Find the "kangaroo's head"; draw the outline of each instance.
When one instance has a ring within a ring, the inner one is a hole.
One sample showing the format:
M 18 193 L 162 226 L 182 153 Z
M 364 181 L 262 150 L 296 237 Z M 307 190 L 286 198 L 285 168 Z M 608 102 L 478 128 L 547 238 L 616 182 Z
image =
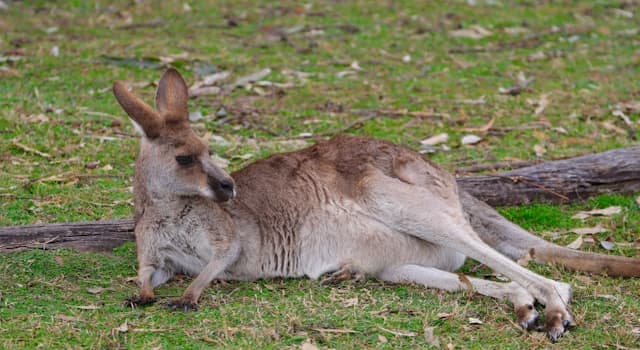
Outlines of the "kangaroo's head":
M 235 197 L 235 185 L 233 179 L 224 171 L 214 164 L 210 156 L 209 146 L 192 129 L 189 123 L 187 106 L 188 90 L 185 81 L 175 69 L 168 69 L 160 80 L 156 95 L 156 110 L 151 107 L 127 90 L 123 82 L 117 81 L 113 84 L 113 92 L 119 103 L 133 121 L 135 126 L 142 134 L 141 146 L 136 165 L 136 179 L 149 195 L 163 198 L 181 196 L 202 196 L 218 202 L 223 202 Z

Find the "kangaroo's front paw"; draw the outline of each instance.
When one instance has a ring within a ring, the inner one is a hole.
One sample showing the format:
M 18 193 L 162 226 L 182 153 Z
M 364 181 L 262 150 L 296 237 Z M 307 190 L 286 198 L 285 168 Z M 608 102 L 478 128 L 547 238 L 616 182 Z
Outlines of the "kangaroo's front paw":
M 576 325 L 568 311 L 561 308 L 547 308 L 546 313 L 546 323 L 545 330 L 548 336 L 552 342 L 556 342 L 568 329 Z
M 125 299 L 124 306 L 131 307 L 140 306 L 144 306 L 152 304 L 156 302 L 158 300 L 154 297 L 134 295 Z
M 179 299 L 172 300 L 170 301 L 165 304 L 170 310 L 175 311 L 196 311 L 198 308 L 197 304 L 189 300 L 183 298 L 179 298 Z
M 517 319 L 518 323 L 523 329 L 528 330 L 532 330 L 536 327 L 539 317 L 538 313 L 532 304 L 526 304 L 516 308 Z
M 360 282 L 365 280 L 365 274 L 353 265 L 350 263 L 343 263 L 338 270 L 333 272 L 319 283 L 324 286 L 337 284 L 344 281 L 351 280 L 356 282 Z

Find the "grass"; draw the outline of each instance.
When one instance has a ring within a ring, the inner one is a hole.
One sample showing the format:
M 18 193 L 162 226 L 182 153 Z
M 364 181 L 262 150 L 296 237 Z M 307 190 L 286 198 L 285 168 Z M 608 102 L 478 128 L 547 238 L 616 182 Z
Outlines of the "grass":
M 150 102 L 162 69 L 156 67 L 161 57 L 170 57 L 190 83 L 200 79 L 199 71 L 232 70 L 232 80 L 268 67 L 273 71 L 265 80 L 296 85 L 291 88 L 256 87 L 190 100 L 190 108 L 205 115 L 194 127 L 224 138 L 228 143 L 211 142 L 218 155 L 230 161 L 230 171 L 275 152 L 297 148 L 312 142 L 299 134 L 332 135 L 361 116 L 339 110 L 400 110 L 437 112 L 451 117 L 422 119 L 384 112 L 347 132 L 385 138 L 418 150 L 422 139 L 443 132 L 449 133 L 449 150 L 425 155 L 449 169 L 478 163 L 520 159 L 553 159 L 636 145 L 622 120 L 611 113 L 615 105 L 637 100 L 638 56 L 637 20 L 638 6 L 605 1 L 562 3 L 527 1 L 515 3 L 480 1 L 473 7 L 465 1 L 402 2 L 368 1 L 296 3 L 239 1 L 191 2 L 185 11 L 185 2 L 67 1 L 11 2 L 0 23 L 0 225 L 124 218 L 132 215 L 130 188 L 137 143 L 134 131 L 109 91 L 115 78 L 136 83 L 135 91 Z M 64 250 L 52 252 L 33 251 L 0 256 L 0 348 L 298 348 L 306 341 L 323 348 L 427 348 L 422 328 L 432 326 L 444 347 L 469 348 L 637 348 L 640 308 L 640 282 L 569 273 L 555 267 L 533 266 L 537 272 L 575 285 L 573 311 L 580 326 L 554 346 L 540 333 L 523 333 L 513 324 L 514 316 L 507 304 L 477 296 L 382 284 L 376 281 L 325 288 L 310 280 L 283 280 L 217 284 L 206 290 L 199 313 L 170 313 L 160 305 L 134 310 L 120 306 L 123 299 L 134 292 L 135 256 L 132 243 L 109 255 L 80 253 Z M 577 237 L 563 232 L 572 228 L 600 224 L 609 230 L 597 238 L 611 236 L 617 244 L 611 254 L 636 256 L 640 215 L 634 197 L 605 196 L 571 206 L 536 205 L 501 209 L 504 215 L 531 231 L 565 245 Z M 622 205 L 622 214 L 580 222 L 569 218 L 578 210 Z M 536 79 L 528 90 L 517 96 L 499 95 L 498 88 L 512 86 L 519 72 Z M 454 30 L 478 25 L 492 33 L 478 40 L 451 36 Z M 174 281 L 158 291 L 164 299 L 177 295 L 188 285 L 189 279 Z M 483 143 L 463 147 L 459 139 L 470 132 L 483 137 Z M 464 130 L 485 125 L 494 117 L 496 122 L 488 133 Z M 534 111 L 545 93 L 550 102 L 541 114 Z M 304 82 L 286 71 L 313 73 Z M 633 124 L 638 125 L 638 110 L 625 110 Z M 295 28 L 285 41 L 278 37 L 278 30 Z M 229 117 L 224 124 L 215 115 L 224 107 Z M 469 325 L 469 316 L 484 320 L 482 325 Z M 547 152 L 537 157 L 533 146 L 542 145 Z M 485 273 L 470 261 L 464 269 Z M 485 96 L 482 105 L 464 102 Z M 598 245 L 580 248 L 604 252 Z M 526 33 L 512 35 L 514 27 Z

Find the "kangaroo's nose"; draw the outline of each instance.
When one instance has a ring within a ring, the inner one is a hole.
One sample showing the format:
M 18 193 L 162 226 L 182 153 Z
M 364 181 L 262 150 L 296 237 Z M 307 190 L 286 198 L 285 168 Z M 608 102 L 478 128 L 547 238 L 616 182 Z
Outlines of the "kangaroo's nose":
M 231 198 L 235 197 L 235 185 L 232 179 L 224 179 L 220 181 L 220 186 L 221 190 L 228 194 L 228 197 Z

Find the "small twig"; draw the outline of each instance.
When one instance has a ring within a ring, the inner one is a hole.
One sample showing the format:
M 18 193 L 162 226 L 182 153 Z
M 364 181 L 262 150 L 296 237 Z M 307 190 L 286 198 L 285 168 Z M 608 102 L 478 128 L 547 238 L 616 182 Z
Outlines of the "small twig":
M 14 146 L 26 152 L 35 154 L 41 157 L 48 159 L 52 158 L 53 157 L 49 154 L 30 147 L 23 144 L 15 140 L 14 139 L 13 144 Z
M 141 22 L 124 25 L 117 27 L 117 29 L 121 30 L 125 30 L 141 28 L 152 28 L 162 26 L 166 23 L 161 19 L 156 19 L 149 21 L 145 22 Z

